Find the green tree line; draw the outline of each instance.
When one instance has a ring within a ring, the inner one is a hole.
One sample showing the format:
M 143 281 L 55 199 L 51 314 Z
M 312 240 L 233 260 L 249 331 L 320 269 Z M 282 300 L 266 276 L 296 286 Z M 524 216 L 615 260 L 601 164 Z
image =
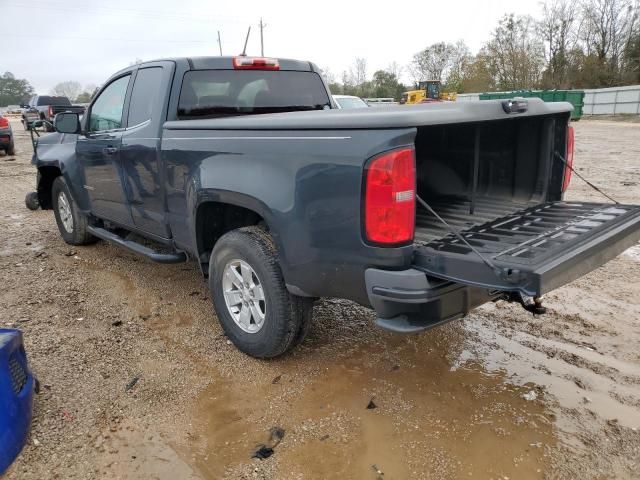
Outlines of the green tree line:
M 0 75 L 0 106 L 17 105 L 26 104 L 35 93 L 34 89 L 26 79 L 18 79 L 10 72 L 6 72 Z M 50 90 L 50 94 L 57 96 L 64 96 L 76 103 L 89 103 L 97 91 L 96 85 L 86 85 L 84 88 L 80 83 L 73 81 L 65 81 L 58 84 Z
M 411 62 L 402 69 L 395 64 L 384 70 L 375 71 L 370 80 L 366 71 L 366 58 L 356 58 L 352 67 L 343 73 L 339 82 L 327 68 L 326 74 L 332 93 L 355 95 L 363 97 L 392 97 L 398 99 L 403 91 L 411 89 L 421 80 L 440 80 L 445 90 L 463 93 L 528 89 L 545 89 L 598 88 L 640 83 L 640 2 L 631 0 L 549 0 L 543 4 L 538 18 L 509 14 L 502 17 L 480 50 L 473 55 L 463 40 L 456 43 L 437 42 L 414 54 Z M 404 86 L 400 80 L 402 70 L 412 82 Z

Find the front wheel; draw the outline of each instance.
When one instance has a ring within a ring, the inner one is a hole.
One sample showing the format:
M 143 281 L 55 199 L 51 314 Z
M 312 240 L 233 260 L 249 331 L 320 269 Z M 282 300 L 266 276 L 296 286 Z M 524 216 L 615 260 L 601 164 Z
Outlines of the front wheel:
M 96 238 L 91 235 L 87 230 L 88 224 L 87 218 L 79 209 L 71 194 L 67 184 L 63 177 L 59 176 L 54 181 L 52 185 L 52 203 L 57 225 L 61 235 L 65 242 L 72 245 L 83 245 L 95 242 Z
M 36 192 L 30 192 L 26 195 L 25 199 L 25 203 L 26 207 L 30 210 L 38 210 L 40 206 L 39 202 L 38 193 Z
M 221 237 L 216 244 L 211 255 L 209 270 L 209 283 L 215 309 L 220 323 L 228 338 L 243 352 L 258 358 L 272 358 L 285 353 L 303 340 L 308 330 L 312 316 L 313 300 L 293 295 L 286 288 L 278 261 L 275 247 L 271 236 L 260 227 L 245 227 L 230 232 Z

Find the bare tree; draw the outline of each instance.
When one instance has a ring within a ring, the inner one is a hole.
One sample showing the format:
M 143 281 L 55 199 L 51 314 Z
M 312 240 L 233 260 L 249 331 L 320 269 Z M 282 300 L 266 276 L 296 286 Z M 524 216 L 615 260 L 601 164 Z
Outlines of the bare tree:
M 365 58 L 360 57 L 356 57 L 353 66 L 351 70 L 351 74 L 352 80 L 355 85 L 361 85 L 367 81 L 367 62 Z
M 555 88 L 569 87 L 567 75 L 569 60 L 569 52 L 575 48 L 577 42 L 579 25 L 575 5 L 567 0 L 548 0 L 542 6 L 542 18 L 537 24 L 537 32 L 543 38 L 547 67 L 544 73 L 544 86 Z
M 607 76 L 605 80 L 609 85 L 615 83 L 619 75 L 622 56 L 632 37 L 638 20 L 638 7 L 634 8 L 633 0 L 584 0 L 583 4 L 584 16 L 584 26 L 582 35 L 587 55 L 595 55 L 599 64 L 598 68 L 605 69 Z
M 533 18 L 526 16 L 515 16 L 511 14 L 502 18 L 498 26 L 493 32 L 491 40 L 485 45 L 484 50 L 488 64 L 488 69 L 494 78 L 498 88 L 506 90 L 529 89 L 538 85 L 544 65 L 544 47 L 535 35 Z
M 466 71 L 473 60 L 470 49 L 463 40 L 459 40 L 453 47 L 449 59 L 446 77 L 446 83 L 448 89 L 457 91 L 460 90 L 465 71 Z
M 322 67 L 321 70 L 322 75 L 324 78 L 326 83 L 328 84 L 332 84 L 336 82 L 336 78 L 334 74 L 332 72 L 329 67 Z
M 68 98 L 72 101 L 74 101 L 82 91 L 82 87 L 80 83 L 75 81 L 65 81 L 58 84 L 52 88 L 51 93 L 57 96 L 64 96 Z
M 420 52 L 415 54 L 409 68 L 410 73 L 416 83 L 423 80 L 442 80 L 445 73 L 450 64 L 450 59 L 455 49 L 454 45 L 441 42 L 431 45 Z
M 385 70 L 387 72 L 393 75 L 398 79 L 399 79 L 402 74 L 403 68 L 395 61 L 393 61 L 393 62 L 389 64 Z

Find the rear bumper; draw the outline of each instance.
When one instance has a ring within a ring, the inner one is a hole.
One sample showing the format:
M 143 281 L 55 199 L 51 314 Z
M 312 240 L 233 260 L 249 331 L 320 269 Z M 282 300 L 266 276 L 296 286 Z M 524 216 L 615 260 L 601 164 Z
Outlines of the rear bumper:
M 26 122 L 31 123 L 40 119 L 40 114 L 35 112 L 31 112 L 23 114 L 23 118 Z
M 499 296 L 501 292 L 490 292 L 486 289 L 468 286 L 429 277 L 423 272 L 413 269 L 398 271 L 389 271 L 370 268 L 365 271 L 366 288 L 370 303 L 377 315 L 376 324 L 387 330 L 403 333 L 419 332 L 462 317 L 471 310 Z

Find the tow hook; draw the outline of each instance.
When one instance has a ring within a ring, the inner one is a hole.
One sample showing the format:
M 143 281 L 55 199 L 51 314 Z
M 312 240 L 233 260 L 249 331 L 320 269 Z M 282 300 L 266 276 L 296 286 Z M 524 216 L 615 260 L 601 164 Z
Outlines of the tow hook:
M 533 297 L 527 296 L 519 292 L 509 292 L 505 293 L 504 300 L 509 302 L 518 303 L 526 310 L 534 315 L 544 315 L 547 311 L 546 307 L 542 306 L 542 297 Z

